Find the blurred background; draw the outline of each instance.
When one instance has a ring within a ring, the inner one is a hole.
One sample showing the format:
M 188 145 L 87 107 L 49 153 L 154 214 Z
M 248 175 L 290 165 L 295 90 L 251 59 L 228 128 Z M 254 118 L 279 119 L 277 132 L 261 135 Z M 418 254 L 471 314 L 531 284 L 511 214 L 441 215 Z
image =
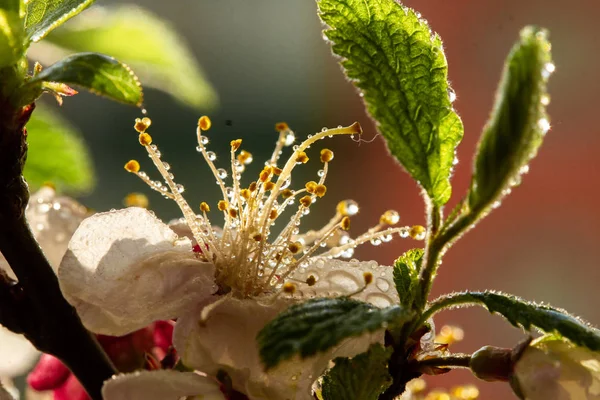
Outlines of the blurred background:
M 556 71 L 550 81 L 552 129 L 523 183 L 473 231 L 464 236 L 446 256 L 433 290 L 433 296 L 463 289 L 497 289 L 562 307 L 600 325 L 598 256 L 600 216 L 599 206 L 600 134 L 597 124 L 597 100 L 599 91 L 600 35 L 597 19 L 599 8 L 597 1 L 511 0 L 496 2 L 453 0 L 412 1 L 404 3 L 420 11 L 444 40 L 451 83 L 458 97 L 454 104 L 465 124 L 465 137 L 458 151 L 459 161 L 453 179 L 454 194 L 450 207 L 466 192 L 470 178 L 473 152 L 491 106 L 504 59 L 524 24 L 536 24 L 550 29 Z M 225 157 L 232 139 L 243 138 L 244 148 L 253 153 L 255 161 L 244 175 L 249 183 L 270 154 L 277 138 L 274 123 L 285 120 L 301 139 L 321 128 L 360 122 L 370 143 L 358 143 L 341 137 L 320 143 L 312 152 L 327 146 L 336 152 L 328 177 L 328 193 L 305 220 L 306 227 L 316 227 L 329 219 L 338 201 L 351 197 L 361 205 L 361 213 L 353 219 L 352 234 L 357 235 L 377 223 L 380 214 L 390 208 L 400 212 L 402 225 L 424 224 L 423 202 L 416 185 L 389 156 L 353 87 L 346 80 L 322 35 L 314 1 L 162 0 L 132 1 L 166 19 L 184 36 L 218 96 L 218 103 L 187 107 L 162 92 L 146 89 L 144 105 L 153 121 L 150 131 L 192 205 L 204 200 L 214 205 L 218 199 L 217 185 L 195 149 L 196 118 L 205 113 L 212 117 L 211 150 Z M 152 209 L 165 220 L 180 216 L 176 205 L 151 192 L 140 180 L 122 170 L 125 162 L 136 157 L 146 172 L 158 177 L 132 129 L 134 117 L 140 117 L 140 110 L 84 93 L 66 100 L 60 111 L 82 132 L 97 171 L 97 189 L 79 199 L 86 205 L 99 211 L 122 207 L 122 199 L 128 192 L 139 191 L 148 194 Z M 512 347 L 526 335 L 479 308 L 441 313 L 437 325 L 456 324 L 465 330 L 466 338 L 452 349 L 470 353 L 485 344 Z M 409 239 L 398 239 L 377 247 L 367 244 L 357 250 L 356 257 L 389 265 L 405 250 L 422 245 Z M 477 382 L 483 399 L 505 399 L 513 397 L 506 385 Z M 466 372 L 455 372 L 435 379 L 432 387 L 477 381 Z M 319 167 L 315 157 L 294 176 L 296 186 L 315 178 Z M 109 5 L 123 2 L 106 0 L 97 3 Z M 150 46 L 141 50 L 151 53 L 157 51 Z M 218 165 L 227 168 L 227 156 Z

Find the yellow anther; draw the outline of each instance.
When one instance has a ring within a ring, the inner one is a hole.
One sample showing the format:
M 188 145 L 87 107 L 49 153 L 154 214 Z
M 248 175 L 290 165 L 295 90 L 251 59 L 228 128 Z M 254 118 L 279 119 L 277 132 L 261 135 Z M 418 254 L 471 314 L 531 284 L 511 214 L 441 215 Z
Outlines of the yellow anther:
M 252 235 L 253 240 L 258 241 L 256 242 L 261 241 L 262 241 L 263 237 L 261 233 L 259 232 L 257 232 Z
M 142 132 L 139 136 L 139 143 L 144 146 L 147 146 L 151 144 L 152 142 L 152 138 L 148 133 Z
M 251 196 L 251 191 L 248 189 L 244 189 L 240 190 L 240 196 L 245 199 L 248 200 Z
M 292 190 L 288 189 L 283 189 L 285 190 L 281 191 L 281 196 L 285 199 L 287 199 L 293 196 L 294 192 Z
M 476 400 L 479 396 L 479 391 L 477 387 L 473 385 L 465 385 L 456 387 L 451 390 L 451 394 L 455 397 L 460 400 Z
M 242 143 L 242 139 L 235 139 L 237 140 L 232 140 L 230 143 L 231 147 L 234 152 L 238 150 Z
M 252 154 L 244 150 L 243 149 L 237 157 L 237 160 L 242 164 L 249 164 L 252 162 L 253 158 L 252 159 Z
M 316 283 L 316 279 L 314 275 L 309 275 L 307 279 L 306 280 L 306 284 L 307 282 L 308 286 L 314 286 Z
M 272 209 L 269 214 L 269 218 L 272 220 L 276 219 L 278 215 L 277 211 L 276 209 Z
M 130 193 L 125 197 L 123 202 L 126 207 L 136 207 L 147 208 L 149 204 L 149 200 L 148 200 L 147 196 L 141 193 Z
M 343 217 L 340 223 L 341 228 L 346 231 L 348 231 L 350 228 L 350 218 L 346 216 L 344 217 Z
M 228 212 L 230 216 L 230 217 L 235 218 L 236 218 L 238 214 L 236 209 L 230 208 L 228 211 Z
M 312 197 L 309 195 L 307 195 L 303 197 L 298 201 L 301 203 L 302 207 L 303 206 L 307 208 L 312 204 Z
M 340 202 L 339 202 L 336 209 L 339 214 L 343 216 L 352 216 L 357 214 L 359 210 L 358 204 L 355 201 L 351 200 L 345 200 Z
M 299 242 L 293 242 L 288 245 L 288 250 L 293 254 L 297 254 L 302 248 L 302 244 Z
M 320 158 L 323 163 L 329 162 L 334 158 L 334 154 L 331 150 L 327 149 L 322 149 L 320 153 Z
M 199 118 L 198 123 L 199 128 L 203 131 L 206 131 L 210 129 L 212 124 L 212 123 L 209 117 L 207 116 L 203 116 Z
M 283 171 L 282 169 L 274 166 L 272 168 L 272 173 L 275 175 L 279 176 Z
M 261 182 L 265 182 L 269 180 L 270 180 L 271 172 L 271 168 L 268 166 L 266 166 L 261 172 L 259 175 L 259 179 Z
M 296 162 L 301 163 L 307 163 L 309 160 L 309 158 L 305 152 L 302 151 L 298 153 L 296 157 Z
M 218 203 L 218 209 L 221 211 L 226 211 L 228 209 L 229 205 L 227 201 L 221 200 Z
M 289 127 L 287 123 L 283 122 L 280 122 L 275 125 L 275 130 L 279 132 L 285 131 L 289 130 Z
M 315 190 L 318 184 L 314 181 L 310 181 L 305 184 L 305 189 L 306 187 L 307 192 L 312 194 L 315 193 Z
M 380 223 L 390 225 L 394 225 L 398 223 L 400 219 L 399 213 L 397 211 L 393 210 L 389 210 L 382 214 L 380 218 Z
M 315 187 L 315 191 L 314 192 L 319 198 L 323 197 L 326 193 L 327 189 L 325 185 L 320 184 Z
M 410 381 L 406 384 L 406 389 L 415 394 L 422 392 L 426 389 L 426 384 L 425 380 L 420 378 L 417 378 Z
M 451 400 L 451 396 L 447 393 L 443 392 L 439 390 L 435 390 L 430 392 L 429 392 L 425 398 L 425 400 Z
M 151 122 L 150 118 L 146 117 L 145 117 L 141 119 L 136 117 L 135 122 L 134 128 L 137 132 L 141 133 L 144 132 L 150 127 L 151 123 Z
M 254 181 L 250 183 L 248 190 L 250 190 L 252 192 L 256 191 L 257 187 L 257 182 Z
M 373 279 L 373 275 L 372 273 L 368 271 L 363 273 L 363 278 L 366 286 L 372 283 Z
M 265 182 L 263 186 L 264 186 L 265 191 L 270 191 L 275 187 L 275 183 L 274 183 L 270 181 L 269 182 Z
M 135 173 L 139 172 L 140 168 L 140 165 L 138 161 L 136 160 L 130 160 L 124 165 L 124 169 L 129 172 L 134 173 Z
M 441 329 L 439 334 L 436 336 L 435 341 L 437 343 L 450 345 L 459 341 L 463 340 L 464 336 L 464 332 L 461 328 L 454 326 L 444 325 Z
M 426 230 L 423 226 L 417 225 L 410 227 L 409 233 L 410 237 L 416 240 L 422 240 L 425 238 Z
M 210 206 L 205 202 L 201 202 L 200 205 L 200 210 L 203 212 L 209 212 L 210 210 Z
M 286 282 L 283 286 L 283 292 L 289 294 L 293 294 L 296 290 L 296 285 L 290 282 Z

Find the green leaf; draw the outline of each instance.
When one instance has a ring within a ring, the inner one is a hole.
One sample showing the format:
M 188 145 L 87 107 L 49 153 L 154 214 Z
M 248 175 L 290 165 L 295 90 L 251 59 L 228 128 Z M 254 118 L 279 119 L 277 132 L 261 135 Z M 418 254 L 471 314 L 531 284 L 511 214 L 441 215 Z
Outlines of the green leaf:
M 521 175 L 528 170 L 527 164 L 535 156 L 545 134 L 549 128 L 549 124 L 545 109 L 549 99 L 546 88 L 548 77 L 555 67 L 551 62 L 550 44 L 547 39 L 546 31 L 532 27 L 526 27 L 521 32 L 520 40 L 513 48 L 506 62 L 502 79 L 497 92 L 495 105 L 491 116 L 483 132 L 478 148 L 474 166 L 473 178 L 468 200 L 470 208 L 476 212 L 486 209 L 508 192 L 509 187 L 520 184 Z
M 267 369 L 274 367 L 279 363 L 297 354 L 304 358 L 326 350 L 347 338 L 361 335 L 367 332 L 373 332 L 390 324 L 394 326 L 403 324 L 413 315 L 397 305 L 382 309 L 376 307 L 370 304 L 344 297 L 339 298 L 318 298 L 292 306 L 280 314 L 262 329 L 257 337 L 261 359 Z
M 584 346 L 594 351 L 600 351 L 600 331 L 578 318 L 569 314 L 564 310 L 541 304 L 526 301 L 516 296 L 488 291 L 484 292 L 469 292 L 455 293 L 444 297 L 433 303 L 446 304 L 445 308 L 472 304 L 477 305 L 482 305 L 492 313 L 497 313 L 503 316 L 514 326 L 529 330 L 535 327 L 546 333 L 557 333 L 568 339 L 579 346 Z
M 324 32 L 333 43 L 333 52 L 342 58 L 341 63 L 348 77 L 360 90 L 369 112 L 376 122 L 378 129 L 386 140 L 389 150 L 400 162 L 413 178 L 419 182 L 435 205 L 445 204 L 451 196 L 450 176 L 455 155 L 455 149 L 463 135 L 463 124 L 452 107 L 447 76 L 447 63 L 439 36 L 433 34 L 426 22 L 418 18 L 414 11 L 401 5 L 394 0 L 319 0 L 320 17 L 330 28 Z
M 27 36 L 30 42 L 37 42 L 43 38 L 54 29 L 63 24 L 71 18 L 75 16 L 92 4 L 95 0 L 28 0 L 25 24 Z
M 94 53 L 80 53 L 68 57 L 48 67 L 31 79 L 30 83 L 49 81 L 81 86 L 96 94 L 106 96 L 112 99 L 126 103 L 140 106 L 143 99 L 142 89 L 138 79 L 128 66 L 108 56 Z
M 408 309 L 412 307 L 413 302 L 419 282 L 419 273 L 424 252 L 422 249 L 413 249 L 406 252 L 395 261 L 393 275 L 395 284 L 400 300 L 402 306 Z
M 97 7 L 88 11 L 70 23 L 53 32 L 44 42 L 55 45 L 39 52 L 43 58 L 43 53 L 68 53 L 87 51 L 108 54 L 128 64 L 136 73 L 145 87 L 153 87 L 165 91 L 184 103 L 197 108 L 206 108 L 214 106 L 217 101 L 216 93 L 206 79 L 199 65 L 182 37 L 178 35 L 173 27 L 155 15 L 141 8 L 132 6 Z M 36 57 L 35 47 L 32 55 Z
M 24 39 L 24 23 L 22 18 L 23 14 L 23 4 L 21 0 L 0 0 L 0 68 L 15 64 L 23 55 L 25 48 L 23 43 Z
M 35 189 L 47 182 L 54 184 L 59 190 L 79 193 L 91 190 L 94 183 L 94 176 L 91 159 L 80 135 L 65 121 L 57 115 L 38 106 L 27 123 L 28 141 L 29 149 L 24 171 L 24 175 L 29 185 Z
M 322 393 L 324 400 L 353 400 L 357 399 L 366 400 L 377 400 L 380 394 L 384 392 L 392 383 L 392 379 L 388 372 L 388 361 L 392 353 L 392 348 L 385 348 L 378 344 L 373 344 L 367 352 L 356 356 L 351 359 L 345 358 L 338 358 L 334 359 L 335 365 L 323 378 L 323 388 Z

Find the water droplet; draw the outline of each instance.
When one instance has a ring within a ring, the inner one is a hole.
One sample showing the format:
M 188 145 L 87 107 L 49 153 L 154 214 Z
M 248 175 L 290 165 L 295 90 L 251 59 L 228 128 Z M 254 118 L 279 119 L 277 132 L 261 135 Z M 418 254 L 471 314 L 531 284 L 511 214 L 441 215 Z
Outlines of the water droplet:
M 324 132 L 326 132 L 328 129 L 329 128 L 323 127 L 322 127 L 321 131 Z
M 550 96 L 548 95 L 543 95 L 540 100 L 541 104 L 546 106 L 550 104 Z
M 381 237 L 382 242 L 390 242 L 393 238 L 391 234 L 387 234 L 382 236 Z
M 215 161 L 216 159 L 217 158 L 215 153 L 211 151 L 210 151 L 206 153 L 207 157 L 210 161 Z
M 289 131 L 284 138 L 284 142 L 282 143 L 286 146 L 289 146 L 293 144 L 295 140 L 295 134 L 291 131 Z
M 165 162 L 163 162 L 163 166 L 167 171 L 170 170 L 171 167 L 169 163 Z
M 203 148 L 204 147 L 198 146 L 196 148 L 197 153 L 198 152 L 202 152 Z
M 542 135 L 545 135 L 550 129 L 550 125 L 549 121 L 545 118 L 540 118 L 537 123 L 539 128 L 540 128 Z
M 219 168 L 217 171 L 217 175 L 220 179 L 224 179 L 227 178 L 228 175 L 226 170 L 222 168 Z
M 377 278 L 376 281 L 376 285 L 381 291 L 386 292 L 389 290 L 390 286 L 389 282 L 386 279 L 382 278 Z
M 147 114 L 147 110 L 144 108 L 142 108 L 141 111 L 142 114 L 145 115 Z
M 453 90 L 449 88 L 448 91 L 449 99 L 452 104 L 456 99 L 457 98 L 456 94 Z
M 453 165 L 457 165 L 459 162 L 459 160 L 457 156 L 455 156 L 453 160 Z
M 409 235 L 409 230 L 405 228 L 402 229 L 398 232 L 400 233 L 398 233 L 401 238 L 407 238 Z
M 293 151 L 297 151 L 299 149 L 299 145 L 294 145 L 292 148 Z
M 201 136 L 200 140 L 201 144 L 206 145 L 209 143 L 209 139 L 208 137 L 203 135 L 204 136 Z
M 379 246 L 382 242 L 383 241 L 379 238 L 372 238 L 370 241 L 370 243 L 374 246 Z
M 334 288 L 338 287 L 345 292 L 350 293 L 356 291 L 365 284 L 354 275 L 348 272 L 341 270 L 337 270 L 329 273 L 326 278 Z
M 421 13 L 419 12 L 415 12 L 415 16 L 418 18 L 421 18 Z
M 177 192 L 179 193 L 183 193 L 184 191 L 185 190 L 183 185 L 179 184 L 177 184 L 176 187 Z
M 520 174 L 527 174 L 529 171 L 530 167 L 527 165 L 525 165 L 521 167 L 519 171 Z
M 545 64 L 542 71 L 542 76 L 547 79 L 555 70 L 556 68 L 554 64 L 550 62 L 549 62 Z
M 384 294 L 378 293 L 371 293 L 366 296 L 365 300 L 370 303 L 378 307 L 382 308 L 389 307 L 392 303 L 392 299 L 388 296 Z
M 325 171 L 321 169 L 321 171 L 320 169 L 317 173 L 317 174 L 320 178 L 321 177 L 325 176 Z

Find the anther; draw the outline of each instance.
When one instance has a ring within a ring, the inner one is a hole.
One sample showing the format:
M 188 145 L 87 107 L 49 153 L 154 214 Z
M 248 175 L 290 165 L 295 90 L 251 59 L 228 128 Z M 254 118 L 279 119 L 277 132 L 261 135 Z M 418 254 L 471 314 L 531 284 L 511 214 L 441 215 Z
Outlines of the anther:
M 130 160 L 125 164 L 124 169 L 129 172 L 134 173 L 135 173 L 139 172 L 140 168 L 140 165 L 138 161 L 136 160 Z
M 425 238 L 426 230 L 423 226 L 417 225 L 410 227 L 409 234 L 413 239 L 418 240 L 422 240 Z
M 283 292 L 289 294 L 293 294 L 296 290 L 296 285 L 290 282 L 286 282 L 283 286 Z
M 259 178 L 261 182 L 265 182 L 269 180 L 270 178 L 271 172 L 271 168 L 269 167 L 265 167 L 261 172 L 259 175 Z
M 294 194 L 292 190 L 288 189 L 283 189 L 285 190 L 281 191 L 281 196 L 285 199 L 287 199 L 293 196 Z
M 238 150 L 242 143 L 242 139 L 235 139 L 237 140 L 232 140 L 230 143 L 231 147 L 234 152 Z
M 275 187 L 275 183 L 268 181 L 263 184 L 265 192 L 266 191 L 270 191 Z
M 282 169 L 274 166 L 272 168 L 272 173 L 275 175 L 279 176 L 283 171 Z
M 151 123 L 151 122 L 150 118 L 146 117 L 145 117 L 141 119 L 136 117 L 135 122 L 134 128 L 137 132 L 141 133 L 144 132 L 150 127 Z
M 337 206 L 337 212 L 343 216 L 352 216 L 357 214 L 359 210 L 358 204 L 354 201 L 352 200 L 345 200 L 340 202 L 339 202 Z
M 273 209 L 272 209 L 269 214 L 269 219 L 273 220 L 276 219 L 278 215 L 277 210 Z
M 368 271 L 363 273 L 363 278 L 366 286 L 372 283 L 373 279 L 373 275 L 372 273 Z
M 200 205 L 200 210 L 203 212 L 209 212 L 210 210 L 210 206 L 205 202 L 201 202 Z
M 289 130 L 289 127 L 287 123 L 283 122 L 280 122 L 275 125 L 275 130 L 279 132 L 285 131 Z
M 259 232 L 257 232 L 252 235 L 253 240 L 258 241 L 256 242 L 262 241 L 263 237 L 261 233 Z
M 394 225 L 398 223 L 400 219 L 400 217 L 397 211 L 393 210 L 389 210 L 385 212 L 385 213 L 381 215 L 380 219 L 380 223 L 390 225 Z
M 343 230 L 348 231 L 350 228 L 350 219 L 348 216 L 344 216 L 346 217 L 343 217 L 340 223 L 340 226 Z
M 248 189 L 244 189 L 240 190 L 240 196 L 245 199 L 248 200 L 251 196 L 251 191 Z
M 307 279 L 306 280 L 306 284 L 307 282 L 308 286 L 314 286 L 316 283 L 316 279 L 314 275 L 309 275 Z
M 243 149 L 237 157 L 238 161 L 243 164 L 249 164 L 251 163 L 253 159 L 252 154 L 244 150 Z
M 288 245 L 288 250 L 293 254 L 297 254 L 302 248 L 302 244 L 299 242 L 293 242 Z
M 305 152 L 302 151 L 298 153 L 296 157 L 296 162 L 301 163 L 307 163 L 309 160 L 309 158 Z
M 320 184 L 316 186 L 314 192 L 319 198 L 323 197 L 326 193 L 327 189 L 325 185 L 321 184 Z
M 218 209 L 221 211 L 226 211 L 228 209 L 229 205 L 227 201 L 221 200 L 218 203 Z
M 130 193 L 125 197 L 123 202 L 126 207 L 136 207 L 147 208 L 149 204 L 149 200 L 148 199 L 144 194 L 140 193 Z
M 320 158 L 323 163 L 329 162 L 334 158 L 334 154 L 331 150 L 327 149 L 322 149 L 320 153 Z
M 205 131 L 209 130 L 212 124 L 212 123 L 209 117 L 207 116 L 203 116 L 199 118 L 198 123 L 199 128 L 203 131 Z
M 230 216 L 230 217 L 235 218 L 236 218 L 238 214 L 236 209 L 230 208 L 228 211 L 228 212 Z
M 303 206 L 307 208 L 312 204 L 312 197 L 309 195 L 307 195 L 303 197 L 298 201 L 301 203 L 302 207 Z
M 305 184 L 305 189 L 306 187 L 307 192 L 312 194 L 315 193 L 315 190 L 318 184 L 314 181 L 310 181 Z
M 144 146 L 147 146 L 151 144 L 152 142 L 152 138 L 148 133 L 142 132 L 139 136 L 139 143 Z
M 256 191 L 257 187 L 257 182 L 254 181 L 250 183 L 248 190 L 250 190 L 250 192 L 252 192 Z

